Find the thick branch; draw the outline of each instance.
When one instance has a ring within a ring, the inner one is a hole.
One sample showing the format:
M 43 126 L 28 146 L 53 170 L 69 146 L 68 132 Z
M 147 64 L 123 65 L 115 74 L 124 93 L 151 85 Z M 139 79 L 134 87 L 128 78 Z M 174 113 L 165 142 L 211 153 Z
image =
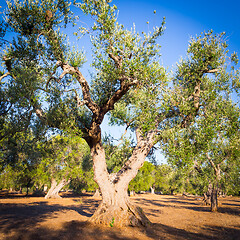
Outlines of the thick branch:
M 136 130 L 137 144 L 133 151 L 132 155 L 129 160 L 125 163 L 121 170 L 116 174 L 116 177 L 114 181 L 116 184 L 117 182 L 121 185 L 124 181 L 125 182 L 129 183 L 136 175 L 138 171 L 142 166 L 144 162 L 146 157 L 153 146 L 155 142 L 155 140 L 156 130 L 152 131 L 149 131 L 146 137 L 143 137 L 143 136 L 139 130 Z
M 200 100 L 200 94 L 201 90 L 200 87 L 200 82 L 201 81 L 197 82 L 196 86 L 195 86 L 193 95 L 194 101 L 194 107 L 196 110 L 196 112 L 199 108 L 200 102 L 199 104 Z
M 219 71 L 219 69 L 210 69 L 212 70 L 207 70 L 206 73 L 215 73 Z
M 89 86 L 87 81 L 82 74 L 78 69 L 78 68 L 70 66 L 69 64 L 58 61 L 56 66 L 61 66 L 63 72 L 60 76 L 58 80 L 59 82 L 65 75 L 69 74 L 75 76 L 80 85 L 81 85 L 82 89 L 83 96 L 84 102 L 88 108 L 92 111 L 92 113 L 97 115 L 98 114 L 100 109 L 98 105 L 91 99 L 90 90 Z
M 218 170 L 216 166 L 212 160 L 208 153 L 206 153 L 206 156 L 214 170 L 215 174 L 218 175 Z
M 189 101 L 193 99 L 195 111 L 191 113 L 184 117 L 184 118 L 181 125 L 182 127 L 186 127 L 189 126 L 189 125 L 192 120 L 196 115 L 199 109 L 200 105 L 200 101 L 201 85 L 201 81 L 197 81 L 195 86 L 194 89 L 193 93 L 187 98 L 187 101 Z M 204 73 L 215 73 L 219 71 L 219 69 L 208 69 L 204 71 L 201 73 L 202 77 Z
M 121 86 L 113 95 L 101 109 L 101 111 L 104 115 L 109 111 L 113 109 L 114 109 L 114 104 L 120 100 L 128 91 L 131 87 L 132 86 L 138 83 L 138 80 L 132 80 L 128 78 L 122 78 L 121 81 Z M 128 82 L 125 81 L 128 80 Z
M 0 77 L 0 81 L 4 78 L 8 76 L 9 75 L 11 74 L 8 72 L 6 73 L 1 76 Z
M 193 119 L 197 114 L 200 107 L 200 95 L 201 91 L 200 84 L 201 86 L 201 81 L 197 81 L 196 86 L 195 85 L 194 90 L 190 97 L 189 96 L 187 100 L 190 101 L 192 99 L 193 99 L 194 111 L 189 113 L 189 114 L 184 117 L 183 116 L 183 120 L 181 124 L 181 127 L 186 128 L 184 127 L 188 127 Z

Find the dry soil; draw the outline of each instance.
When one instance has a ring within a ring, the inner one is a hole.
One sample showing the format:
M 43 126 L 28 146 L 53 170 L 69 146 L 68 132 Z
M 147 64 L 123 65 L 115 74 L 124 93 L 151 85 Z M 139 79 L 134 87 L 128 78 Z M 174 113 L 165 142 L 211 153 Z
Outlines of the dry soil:
M 231 197 L 221 198 L 219 212 L 213 213 L 209 211 L 209 206 L 204 205 L 201 197 L 191 197 L 163 195 L 141 194 L 131 198 L 132 201 L 141 206 L 152 223 L 152 225 L 146 228 L 134 228 L 130 227 L 122 228 L 97 226 L 89 224 L 87 221 L 94 212 L 101 199 L 94 198 L 90 195 L 82 196 L 76 196 L 64 194 L 62 199 L 47 200 L 42 197 L 24 197 L 23 195 L 3 194 L 0 197 L 0 240 L 67 240 L 136 240 L 169 239 L 184 240 L 188 239 L 195 240 L 215 239 L 226 240 L 236 240 L 240 239 L 240 197 Z

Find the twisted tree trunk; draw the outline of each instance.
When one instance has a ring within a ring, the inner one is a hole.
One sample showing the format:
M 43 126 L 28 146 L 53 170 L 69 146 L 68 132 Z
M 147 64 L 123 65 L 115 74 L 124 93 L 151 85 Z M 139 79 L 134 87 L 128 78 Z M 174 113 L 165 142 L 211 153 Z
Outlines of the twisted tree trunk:
M 90 221 L 98 224 L 102 224 L 110 226 L 119 226 L 117 227 L 126 226 L 141 226 L 141 225 L 145 226 L 150 222 L 145 215 L 140 207 L 138 207 L 131 203 L 127 193 L 128 183 L 124 186 L 119 187 L 119 184 L 112 184 L 111 188 L 105 189 L 108 191 L 102 191 L 102 201 L 92 217 L 91 217 Z
M 63 179 L 58 183 L 57 182 L 53 177 L 51 181 L 51 186 L 46 196 L 45 195 L 45 199 L 53 198 L 57 199 L 58 198 L 62 198 L 59 195 L 59 191 L 70 182 L 70 178 L 69 180 Z
M 215 183 L 213 186 L 211 194 L 211 210 L 212 212 L 216 212 L 218 209 L 218 183 L 220 182 L 221 178 L 221 171 L 220 167 L 221 163 L 217 164 L 215 164 L 211 158 L 208 153 L 206 155 L 211 165 L 214 170 L 215 175 L 216 179 Z
M 94 178 L 100 188 L 102 196 L 102 201 L 93 215 L 90 219 L 90 222 L 101 224 L 109 226 L 145 226 L 151 223 L 150 222 L 140 207 L 136 206 L 132 203 L 130 201 L 128 194 L 128 187 L 129 183 L 137 174 L 138 170 L 143 164 L 147 155 L 151 148 L 153 143 L 153 138 L 155 133 L 150 133 L 149 138 L 143 139 L 140 135 L 136 137 L 138 138 L 138 143 L 134 150 L 132 155 L 119 172 L 114 174 L 108 174 L 105 158 L 105 151 L 100 143 L 95 144 L 91 149 L 92 159 L 93 157 Z
M 211 183 L 209 183 L 207 192 L 205 194 L 204 192 L 204 197 L 203 201 L 204 201 L 206 205 L 210 205 L 211 203 L 211 198 L 213 190 L 213 187 Z

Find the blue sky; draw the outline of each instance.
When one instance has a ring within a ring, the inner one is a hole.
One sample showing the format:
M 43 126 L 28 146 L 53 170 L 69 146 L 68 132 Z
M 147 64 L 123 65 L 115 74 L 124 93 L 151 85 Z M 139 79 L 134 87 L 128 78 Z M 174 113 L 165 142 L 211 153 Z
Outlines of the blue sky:
M 185 57 L 188 44 L 190 37 L 198 35 L 202 32 L 212 29 L 215 33 L 226 32 L 226 38 L 229 45 L 230 52 L 236 51 L 240 56 L 240 16 L 239 12 L 240 6 L 240 1 L 238 0 L 219 1 L 215 0 L 202 0 L 200 1 L 188 0 L 113 0 L 113 4 L 117 5 L 119 12 L 118 21 L 130 29 L 135 22 L 136 28 L 139 32 L 151 30 L 153 26 L 160 25 L 163 17 L 166 17 L 166 29 L 164 35 L 158 40 L 162 47 L 161 51 L 162 55 L 162 64 L 170 69 L 174 67 L 181 57 Z M 102 128 L 108 133 L 114 134 L 114 138 L 120 138 L 123 128 L 112 128 L 108 127 L 105 121 Z M 160 154 L 158 154 L 159 162 L 165 162 Z M 0 0 L 0 5 L 5 6 L 6 5 L 4 0 Z M 156 9 L 156 14 L 152 13 Z M 87 70 L 83 72 L 87 74 Z M 83 42 L 79 41 L 80 45 Z

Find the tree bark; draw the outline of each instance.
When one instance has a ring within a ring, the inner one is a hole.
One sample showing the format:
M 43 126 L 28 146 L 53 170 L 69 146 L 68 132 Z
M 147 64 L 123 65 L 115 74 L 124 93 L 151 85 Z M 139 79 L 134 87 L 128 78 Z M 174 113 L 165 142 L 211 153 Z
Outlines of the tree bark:
M 46 196 L 45 195 L 45 199 L 54 198 L 54 199 L 61 198 L 59 195 L 59 191 L 70 182 L 70 178 L 68 181 L 66 179 L 62 179 L 59 183 L 58 185 L 57 182 L 54 178 L 51 181 L 51 186 Z
M 143 164 L 148 153 L 151 148 L 152 144 L 152 138 L 147 138 L 144 140 L 138 137 L 138 143 L 133 152 L 131 158 L 127 161 L 123 167 L 118 173 L 110 174 L 107 172 L 107 168 L 105 158 L 105 152 L 101 144 L 97 143 L 96 145 L 91 148 L 91 154 L 93 159 L 94 179 L 99 186 L 102 196 L 102 201 L 97 209 L 93 215 L 89 221 L 97 224 L 101 224 L 109 226 L 116 226 L 120 227 L 125 226 L 145 226 L 151 223 L 150 222 L 140 207 L 138 207 L 131 203 L 128 194 L 128 187 L 129 183 L 136 175 L 139 169 Z
M 117 183 L 111 187 L 107 192 L 102 192 L 102 201 L 92 217 L 91 217 L 90 221 L 97 224 L 101 224 L 109 226 L 115 226 L 119 227 L 126 226 L 145 226 L 150 223 L 150 222 L 143 212 L 141 208 L 136 206 L 130 202 L 128 195 L 127 190 L 128 185 L 119 187 Z
M 207 152 L 206 156 L 214 170 L 216 178 L 216 185 L 214 185 L 212 190 L 211 197 L 211 211 L 214 212 L 218 210 L 218 198 L 217 200 L 218 192 L 218 183 L 220 182 L 221 178 L 221 171 L 220 167 L 221 163 L 220 163 L 216 165 L 211 158 Z
M 206 205 L 210 205 L 211 203 L 211 198 L 213 190 L 213 187 L 211 183 L 209 183 L 207 192 L 205 194 L 204 192 L 204 197 L 203 201 L 204 201 Z
M 214 212 L 218 211 L 218 199 L 217 197 L 218 193 L 218 189 L 217 184 L 215 187 L 214 185 L 212 190 L 211 197 L 211 211 Z

